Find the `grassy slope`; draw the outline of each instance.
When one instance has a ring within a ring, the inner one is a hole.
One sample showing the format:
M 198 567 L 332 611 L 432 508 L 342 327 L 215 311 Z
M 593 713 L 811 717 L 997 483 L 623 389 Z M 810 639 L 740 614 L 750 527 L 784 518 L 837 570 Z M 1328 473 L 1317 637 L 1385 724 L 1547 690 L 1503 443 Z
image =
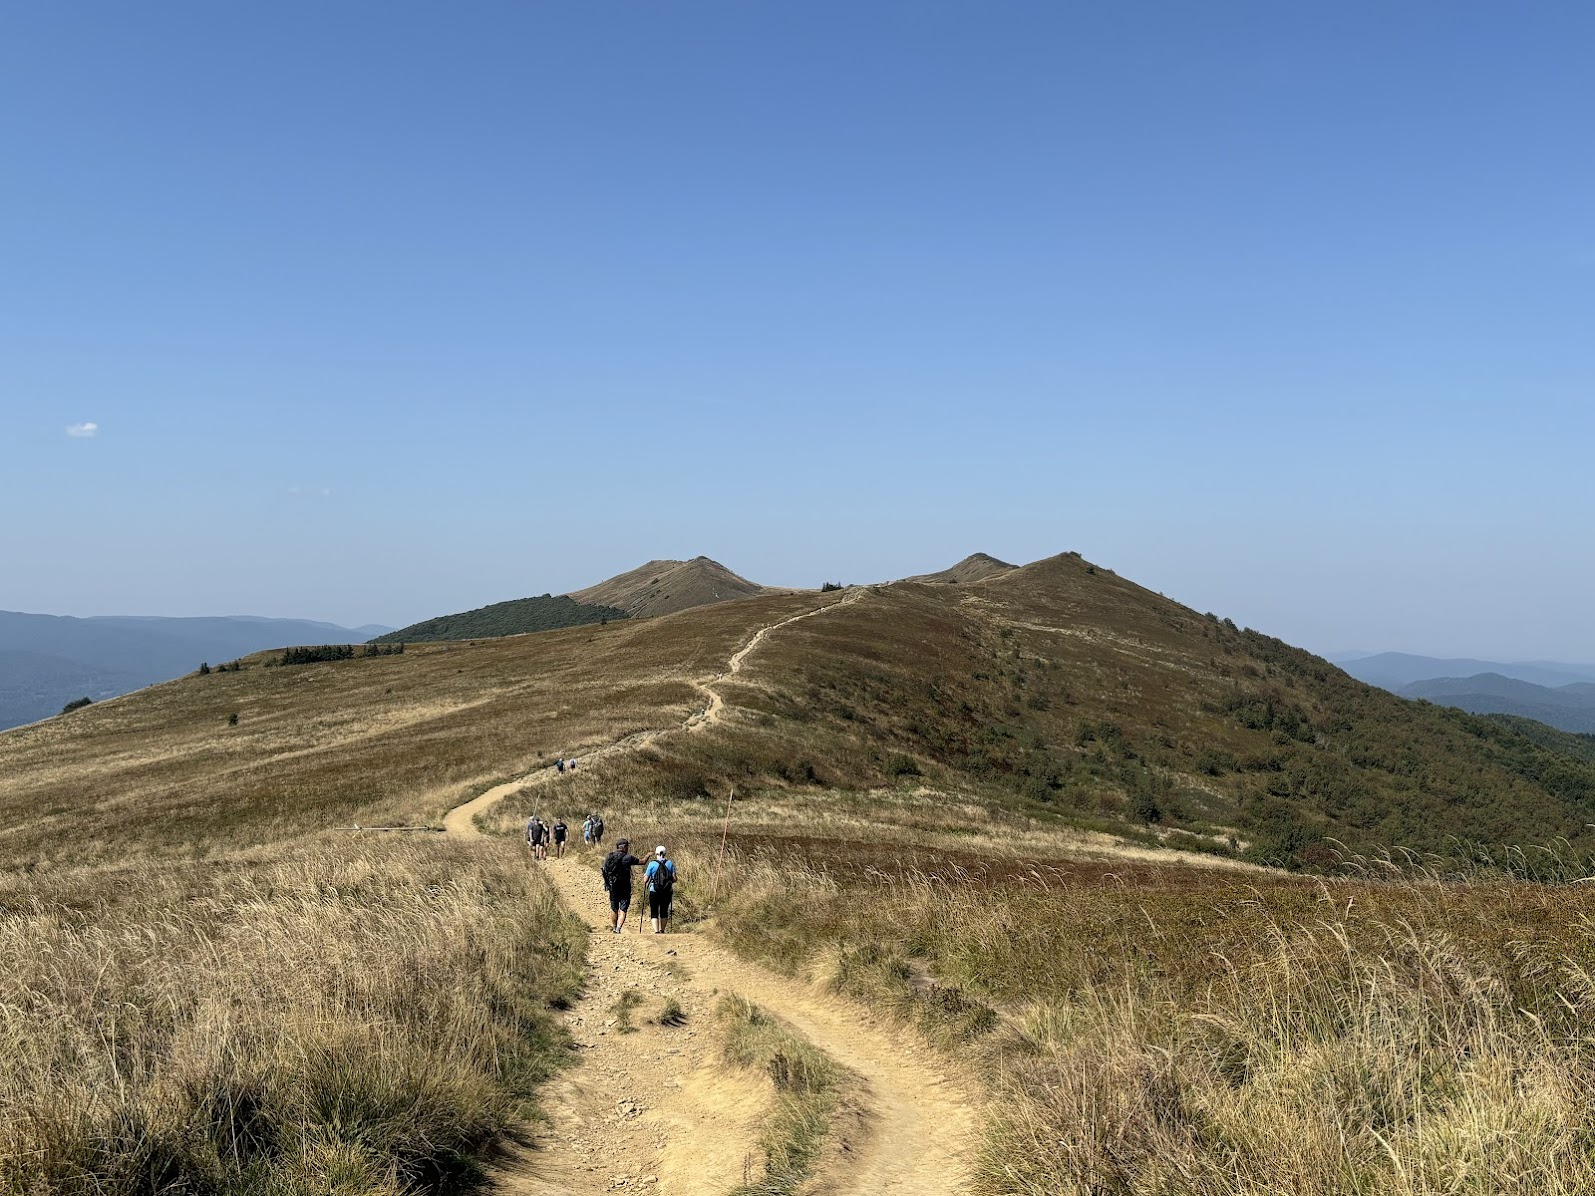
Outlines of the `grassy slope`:
M 700 556 L 689 561 L 655 560 L 570 595 L 581 602 L 597 603 L 624 609 L 634 617 L 655 617 L 704 605 L 759 596 L 774 591 L 741 577 L 713 560 Z
M 646 772 L 627 765 L 627 789 L 661 800 L 690 798 L 733 785 L 770 803 L 769 823 L 835 804 L 838 790 L 865 794 L 882 815 L 901 804 L 878 793 L 918 785 L 993 816 L 1155 837 L 1173 845 L 1225 852 L 1230 835 L 1252 859 L 1312 864 L 1331 860 L 1326 835 L 1365 850 L 1394 845 L 1454 852 L 1457 840 L 1524 843 L 1563 837 L 1586 849 L 1595 802 L 1595 767 L 1588 761 L 1494 721 L 1407 701 L 1354 680 L 1325 662 L 1259 634 L 1234 630 L 1069 556 L 967 586 L 899 585 L 874 589 L 853 605 L 782 630 L 750 657 L 746 671 L 720 684 L 731 712 L 720 727 L 662 743 Z M 595 801 L 620 778 L 601 774 L 588 778 Z
M 0 985 L 0 1193 L 18 1196 L 206 1192 L 284 1196 L 389 1196 L 445 1189 L 476 1174 L 478 1158 L 507 1128 L 522 1121 L 537 1083 L 561 1064 L 566 1049 L 547 1009 L 570 999 L 579 983 L 583 934 L 559 909 L 553 891 L 508 843 L 487 850 L 439 841 L 352 840 L 343 837 L 151 867 L 148 861 L 0 877 L 0 948 L 8 962 Z
M 987 1078 L 995 1102 L 976 1178 L 978 1192 L 1040 1196 L 1152 1193 L 1341 1196 L 1346 1193 L 1563 1194 L 1595 1191 L 1595 1113 L 1588 1098 L 1595 1029 L 1595 892 L 1497 880 L 1475 883 L 1331 881 L 1133 864 L 962 868 L 949 857 L 913 868 L 896 842 L 877 843 L 866 864 L 841 843 L 816 836 L 766 862 L 736 856 L 722 878 L 718 930 L 738 952 L 780 968 L 817 970 L 842 991 L 910 1020 Z
M 372 643 L 406 643 L 465 640 L 523 634 L 598 623 L 627 618 L 627 613 L 614 607 L 581 603 L 567 596 L 542 596 L 498 603 L 468 611 L 429 619 L 374 638 Z
M 1233 631 L 1070 557 L 972 586 L 892 586 L 774 634 L 721 689 L 725 721 L 559 782 L 567 814 L 605 802 L 612 832 L 689 829 L 681 912 L 703 910 L 717 806 L 698 797 L 735 780 L 743 844 L 779 834 L 777 867 L 737 854 L 719 899 L 722 932 L 742 950 L 784 966 L 827 965 L 844 989 L 893 1003 L 982 1063 L 1005 1097 L 981 1182 L 988 1191 L 1589 1191 L 1589 1078 L 1593 911 L 1583 889 L 1242 879 L 1220 870 L 1031 867 L 1074 840 L 1057 826 L 1128 828 L 1146 801 L 1197 832 L 1236 826 L 1248 839 L 1305 854 L 1316 826 L 1425 841 L 1447 829 L 1503 840 L 1574 826 L 1589 763 L 1490 721 L 1398 701 L 1264 637 Z M 502 917 L 537 896 L 513 859 L 468 866 L 437 840 L 374 847 L 315 831 L 344 822 L 428 818 L 470 790 L 536 763 L 680 720 L 704 701 L 686 678 L 713 675 L 756 628 L 815 606 L 802 595 L 723 604 L 664 618 L 482 643 L 427 646 L 396 657 L 193 677 L 0 738 L 4 930 L 18 959 L 51 942 L 0 1001 L 13 1058 L 0 1073 L 16 1157 L 66 1157 L 103 1175 L 146 1165 L 152 1141 L 196 1177 L 225 1163 L 238 1107 L 275 1109 L 271 1129 L 320 1171 L 270 1177 L 279 1190 L 337 1190 L 329 1177 L 404 1164 L 425 1183 L 468 1160 L 493 1127 L 461 1112 L 513 1098 L 518 1080 L 476 1066 L 524 1002 L 434 1011 L 465 1035 L 425 1129 L 437 1155 L 384 1128 L 374 1153 L 340 1140 L 289 1092 L 350 1091 L 375 1127 L 418 1091 L 440 1093 L 401 1066 L 356 1073 L 361 1023 L 392 1024 L 399 1052 L 427 1027 L 402 1011 L 439 998 L 437 976 L 477 993 L 524 932 L 557 939 L 557 919 Z M 105 1059 L 76 1034 L 110 1016 L 99 1003 L 161 1015 L 141 1045 L 128 1113 L 103 1104 Z M 293 1003 L 339 1014 L 306 1023 L 290 1054 L 332 1063 L 284 1088 L 248 1086 L 283 1065 L 259 1027 L 279 1024 L 270 980 L 308 970 Z M 420 935 L 447 880 L 464 903 L 457 926 L 504 926 L 503 948 Z M 438 951 L 400 967 L 391 990 L 361 987 L 386 957 Z M 559 995 L 557 969 L 522 997 L 534 1011 Z M 124 1155 L 75 1155 L 51 1143 L 119 1143 Z M 259 1012 L 232 1024 L 208 1014 L 241 999 Z M 65 1129 L 46 1118 L 20 1109 L 65 1110 Z M 901 864 L 920 852 L 925 879 Z M 277 928 L 250 946 L 253 924 Z
M 468 791 L 508 778 L 562 754 L 577 754 L 635 731 L 679 723 L 701 699 L 685 678 L 713 674 L 758 625 L 814 605 L 812 599 L 787 597 L 703 609 L 685 625 L 668 620 L 630 621 L 485 642 L 414 646 L 399 656 L 290 667 L 262 667 L 265 657 L 251 658 L 241 671 L 192 676 L 0 736 L 0 862 L 11 866 L 179 852 L 270 841 L 329 826 L 431 819 Z

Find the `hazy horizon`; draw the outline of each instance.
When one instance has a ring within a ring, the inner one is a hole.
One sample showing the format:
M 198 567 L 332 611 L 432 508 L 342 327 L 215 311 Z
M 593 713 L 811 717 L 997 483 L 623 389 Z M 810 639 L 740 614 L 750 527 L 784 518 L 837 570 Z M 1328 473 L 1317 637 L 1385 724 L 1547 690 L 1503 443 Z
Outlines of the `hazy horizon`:
M 1595 561 L 1582 549 L 1595 488 L 1586 450 L 1595 432 L 1595 166 L 1576 151 L 1568 119 L 1595 98 L 1586 59 L 1595 10 L 1291 9 L 1253 3 L 1087 9 L 1011 3 L 487 9 L 218 9 L 185 1 L 157 8 L 32 6 L 8 13 L 0 46 L 0 125 L 10 169 L 0 208 L 0 502 L 0 607 L 57 614 L 250 614 L 391 626 L 517 597 L 576 589 L 655 557 L 706 555 L 769 585 L 888 579 L 941 568 L 976 550 L 1020 563 L 1072 549 L 1144 586 L 1319 652 L 1384 651 L 1503 660 L 1595 660 Z

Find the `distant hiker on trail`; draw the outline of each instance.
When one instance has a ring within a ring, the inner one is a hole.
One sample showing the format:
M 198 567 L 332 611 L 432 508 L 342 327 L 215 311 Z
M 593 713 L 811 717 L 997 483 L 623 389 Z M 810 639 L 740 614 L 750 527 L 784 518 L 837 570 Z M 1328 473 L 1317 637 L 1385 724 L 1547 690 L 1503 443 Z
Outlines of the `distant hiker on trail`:
M 563 819 L 557 819 L 552 826 L 552 839 L 554 846 L 556 859 L 564 855 L 568 829 Z
M 576 770 L 577 764 L 576 758 L 569 758 L 566 762 L 566 766 L 568 770 L 573 772 Z
M 645 881 L 648 897 L 650 917 L 655 935 L 664 933 L 670 918 L 676 872 L 673 861 L 668 860 L 665 846 L 659 844 L 656 848 L 654 859 L 645 868 Z
M 596 814 L 592 815 L 593 829 L 593 844 L 601 846 L 603 840 L 604 828 L 604 821 L 600 815 Z
M 556 758 L 555 766 L 559 774 L 563 774 L 565 770 L 565 762 L 563 757 Z
M 549 831 L 540 816 L 534 814 L 528 822 L 527 831 L 528 842 L 536 859 L 546 859 L 546 839 Z
M 584 820 L 582 827 L 583 843 L 589 847 L 594 843 L 592 827 L 593 821 L 592 815 L 589 814 Z
M 615 850 L 609 853 L 602 866 L 601 873 L 605 888 L 610 900 L 612 933 L 620 934 L 623 930 L 632 895 L 632 868 L 644 862 L 629 852 L 629 840 L 623 838 L 618 841 Z

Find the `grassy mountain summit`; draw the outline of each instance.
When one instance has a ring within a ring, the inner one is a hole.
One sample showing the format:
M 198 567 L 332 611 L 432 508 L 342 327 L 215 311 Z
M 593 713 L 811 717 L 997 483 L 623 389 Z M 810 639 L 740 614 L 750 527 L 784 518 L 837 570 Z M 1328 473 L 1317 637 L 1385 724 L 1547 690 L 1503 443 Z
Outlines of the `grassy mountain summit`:
M 1408 701 L 1361 683 L 1307 652 L 1192 610 L 1067 554 L 965 586 L 892 585 L 867 588 L 858 602 L 774 635 L 724 693 L 734 715 L 708 735 L 662 742 L 657 763 L 663 792 L 692 792 L 735 781 L 740 792 L 761 786 L 871 791 L 911 781 L 939 794 L 966 795 L 1030 816 L 1155 837 L 1166 844 L 1297 864 L 1326 860 L 1329 837 L 1363 848 L 1398 845 L 1444 851 L 1460 840 L 1539 843 L 1558 835 L 1586 844 L 1595 804 L 1595 769 L 1495 722 Z
M 937 572 L 913 576 L 902 580 L 925 583 L 968 584 L 1014 570 L 1015 566 L 982 552 L 978 552 L 968 556 L 951 567 Z
M 655 560 L 584 589 L 572 592 L 569 596 L 579 602 L 599 604 L 622 609 L 633 617 L 657 616 L 709 604 L 773 593 L 785 592 L 749 581 L 706 556 L 699 556 L 687 561 Z
M 432 618 L 374 638 L 371 643 L 403 643 L 474 639 L 505 636 L 599 623 L 628 617 L 627 612 L 611 607 L 579 602 L 570 597 L 546 595 L 502 602 L 464 612 Z

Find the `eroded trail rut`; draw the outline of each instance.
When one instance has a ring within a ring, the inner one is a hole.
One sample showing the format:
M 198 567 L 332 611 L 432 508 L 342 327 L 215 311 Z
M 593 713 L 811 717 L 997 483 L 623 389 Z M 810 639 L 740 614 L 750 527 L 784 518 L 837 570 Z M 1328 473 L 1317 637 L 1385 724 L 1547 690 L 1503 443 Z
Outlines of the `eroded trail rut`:
M 907 1032 L 858 1005 L 737 958 L 699 933 L 652 935 L 644 915 L 621 936 L 609 932 L 607 903 L 596 871 L 578 846 L 574 855 L 528 866 L 545 867 L 567 903 L 589 927 L 588 984 L 581 1000 L 564 1015 L 584 1061 L 544 1090 L 549 1124 L 535 1133 L 536 1145 L 518 1152 L 498 1175 L 498 1191 L 525 1196 L 631 1191 L 722 1193 L 761 1173 L 759 1140 L 774 1094 L 763 1076 L 734 1071 L 721 1064 L 712 1027 L 715 1006 L 724 994 L 740 995 L 773 1013 L 837 1062 L 862 1076 L 861 1113 L 839 1128 L 839 1151 L 806 1191 L 843 1194 L 890 1193 L 937 1196 L 968 1191 L 967 1154 L 975 1140 L 977 1099 L 971 1086 L 951 1075 Z M 475 815 L 553 770 L 541 770 L 482 794 L 448 813 L 444 827 L 453 834 L 478 835 Z M 701 682 L 709 704 L 681 726 L 629 737 L 586 758 L 634 750 L 658 737 L 718 721 L 723 706 L 711 682 Z M 722 677 L 735 674 L 764 638 L 780 627 L 834 608 L 834 604 L 763 628 L 731 658 Z M 636 994 L 632 1033 L 617 1018 L 616 1005 L 629 990 Z M 665 1000 L 676 1000 L 686 1017 L 680 1025 L 657 1024 Z

